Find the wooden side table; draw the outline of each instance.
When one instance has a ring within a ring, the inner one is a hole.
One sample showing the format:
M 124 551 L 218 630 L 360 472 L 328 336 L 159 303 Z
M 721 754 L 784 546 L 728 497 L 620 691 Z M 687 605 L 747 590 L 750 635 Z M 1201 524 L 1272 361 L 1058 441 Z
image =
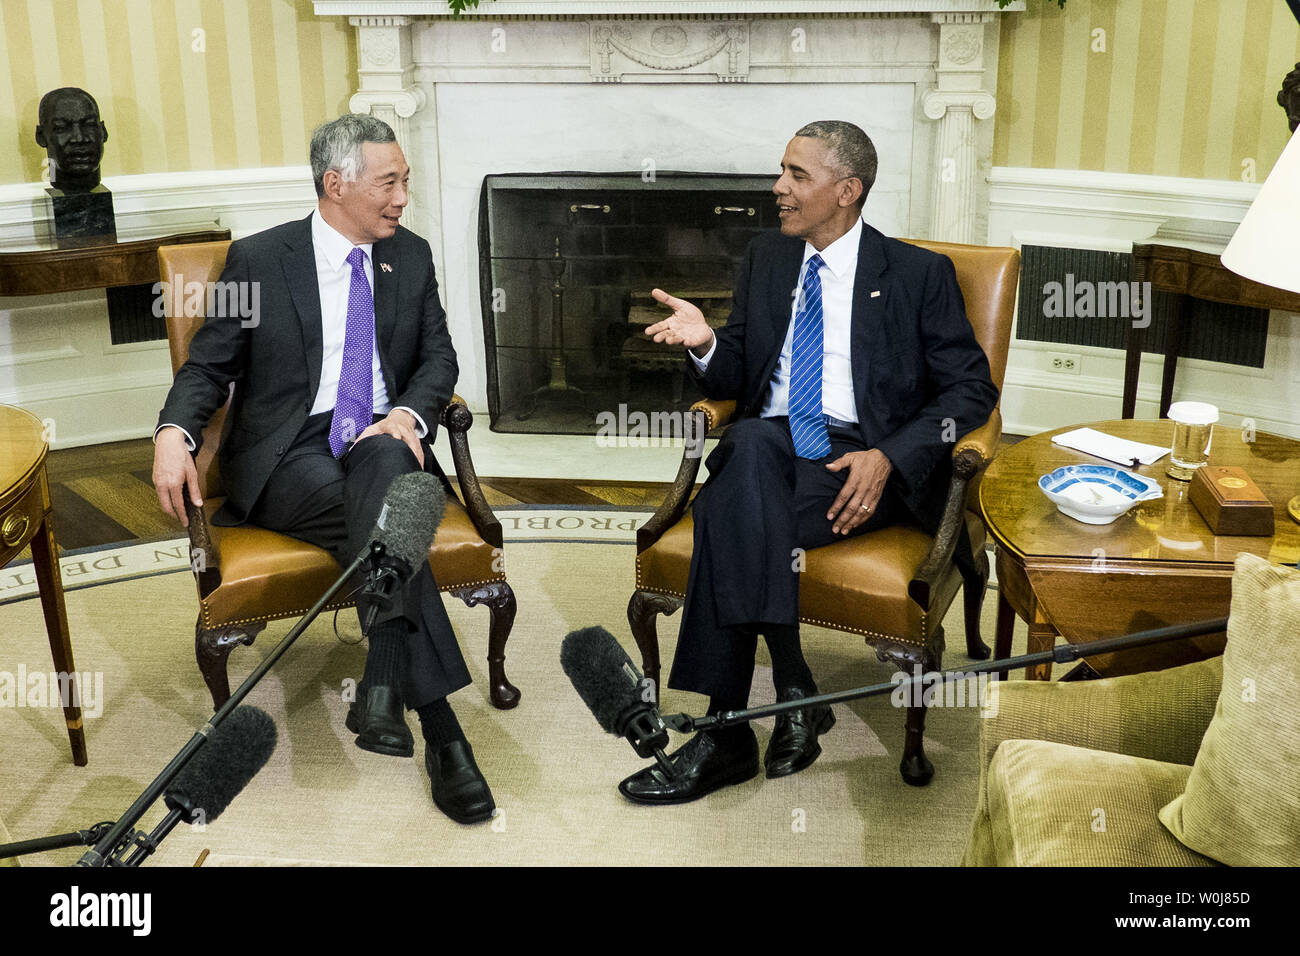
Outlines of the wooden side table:
M 996 545 L 999 594 L 995 658 L 1007 658 L 1016 614 L 1029 624 L 1029 652 L 1049 650 L 1059 635 L 1076 644 L 1158 627 L 1226 617 L 1236 554 L 1247 551 L 1276 564 L 1295 564 L 1300 557 L 1300 525 L 1287 514 L 1288 499 L 1300 489 L 1300 441 L 1260 432 L 1247 442 L 1239 430 L 1215 426 L 1209 463 L 1244 467 L 1275 506 L 1275 534 L 1271 537 L 1215 536 L 1188 499 L 1188 484 L 1166 476 L 1167 458 L 1131 470 L 1160 482 L 1165 497 L 1141 503 L 1109 525 L 1087 525 L 1061 514 L 1036 486 L 1039 476 L 1066 464 L 1105 464 L 1099 459 L 1052 443 L 1052 437 L 1076 426 L 1031 437 L 1000 451 L 980 481 L 980 509 Z M 1105 676 L 1176 666 L 1220 653 L 1225 642 L 1222 635 L 1208 635 L 1110 655 L 1086 658 L 1088 665 Z M 1173 422 L 1120 420 L 1091 424 L 1101 432 L 1146 443 L 1168 446 L 1172 438 Z M 1025 671 L 1028 679 L 1048 679 L 1050 667 L 1043 664 Z
M 0 404 L 0 567 L 4 566 L 30 544 L 34 568 L 55 669 L 59 673 L 74 674 L 76 670 L 70 641 L 57 548 L 54 540 L 51 502 L 45 465 L 48 447 L 42 422 L 25 410 Z M 75 766 L 86 766 L 88 759 L 80 705 L 70 698 L 63 707 Z
M 1254 282 L 1237 275 L 1223 266 L 1217 255 L 1183 247 L 1157 244 L 1138 244 L 1132 250 L 1136 281 L 1151 281 L 1153 290 L 1171 293 L 1179 298 L 1166 332 L 1159 417 L 1165 417 L 1172 399 L 1176 368 L 1181 349 L 1183 332 L 1190 321 L 1192 300 L 1200 299 L 1241 306 L 1300 313 L 1300 295 Z M 1125 376 L 1121 417 L 1130 420 L 1134 415 L 1143 341 L 1147 332 L 1129 323 L 1126 340 Z

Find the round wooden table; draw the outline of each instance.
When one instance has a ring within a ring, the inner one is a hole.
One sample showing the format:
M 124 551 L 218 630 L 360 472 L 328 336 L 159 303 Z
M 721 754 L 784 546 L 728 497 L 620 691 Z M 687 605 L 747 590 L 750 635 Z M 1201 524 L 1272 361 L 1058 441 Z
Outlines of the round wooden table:
M 1283 437 L 1215 426 L 1209 463 L 1243 467 L 1274 505 L 1275 530 L 1272 537 L 1215 536 L 1187 497 L 1190 484 L 1166 477 L 1167 457 L 1131 470 L 1160 481 L 1165 497 L 1139 504 L 1110 525 L 1088 525 L 1066 516 L 1037 488 L 1038 477 L 1066 464 L 1106 464 L 1100 459 L 1052 443 L 1052 438 L 1079 425 L 1038 434 L 1000 451 L 982 478 L 979 493 L 981 511 L 997 547 L 998 609 L 995 658 L 1008 658 L 1015 613 L 1029 624 L 1029 653 L 1050 650 L 1058 635 L 1075 644 L 1162 626 L 1219 618 L 1228 615 L 1234 559 L 1245 551 L 1280 565 L 1300 561 L 1300 525 L 1287 514 L 1288 501 L 1300 491 L 1300 442 Z M 1108 676 L 1174 666 L 1222 653 L 1224 638 L 1219 634 L 1086 659 L 1092 670 Z M 1112 420 L 1086 426 L 1115 436 L 1168 447 L 1174 425 L 1168 421 Z M 1025 669 L 1029 679 L 1049 679 L 1050 664 Z
M 45 465 L 48 450 L 44 422 L 22 409 L 0 404 L 0 568 L 7 564 L 30 544 L 37 583 L 55 670 L 60 675 L 73 675 L 76 671 L 70 641 L 57 548 L 54 540 L 51 504 Z M 86 765 L 88 761 L 80 703 L 69 694 L 63 706 L 74 762 L 78 766 Z M 15 685 L 15 693 L 24 694 L 27 688 Z M 71 682 L 62 681 L 56 687 L 71 686 Z

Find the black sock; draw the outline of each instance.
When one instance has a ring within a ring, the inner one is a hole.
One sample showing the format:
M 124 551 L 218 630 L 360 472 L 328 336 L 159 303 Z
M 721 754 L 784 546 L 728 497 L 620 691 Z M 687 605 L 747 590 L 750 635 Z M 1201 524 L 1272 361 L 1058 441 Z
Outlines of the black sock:
M 420 720 L 422 733 L 428 747 L 436 751 L 453 742 L 467 740 L 455 714 L 446 698 L 443 698 L 417 708 L 417 714 Z
M 778 691 L 796 687 L 807 695 L 816 694 L 816 685 L 802 652 L 797 625 L 791 626 L 768 626 L 764 632 L 764 638 L 767 644 L 773 667 L 773 684 Z
M 369 646 L 366 658 L 362 684 L 366 688 L 377 686 L 400 688 L 405 668 L 407 625 L 405 619 L 397 618 L 373 626 L 368 637 Z
M 707 732 L 716 738 L 719 743 L 727 744 L 742 740 L 753 731 L 747 722 L 726 727 L 713 729 Z M 748 703 L 747 699 L 713 696 L 710 700 L 708 711 L 708 715 L 716 715 L 724 711 L 736 711 L 745 709 Z

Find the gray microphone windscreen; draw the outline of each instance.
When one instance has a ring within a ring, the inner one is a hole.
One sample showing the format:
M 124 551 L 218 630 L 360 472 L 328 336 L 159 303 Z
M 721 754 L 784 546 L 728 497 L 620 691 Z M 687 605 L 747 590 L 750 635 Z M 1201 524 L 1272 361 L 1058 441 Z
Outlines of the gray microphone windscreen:
M 626 652 L 606 629 L 596 626 L 572 632 L 562 640 L 561 661 L 563 670 L 602 728 L 608 733 L 619 734 L 618 717 L 630 707 L 643 702 L 642 675 Z
M 211 733 L 208 740 L 182 768 L 165 792 L 164 801 L 169 808 L 184 811 L 183 819 L 189 823 L 214 821 L 268 761 L 275 747 L 277 734 L 273 719 L 258 707 L 242 705 L 235 708 Z
M 446 496 L 438 478 L 425 472 L 412 472 L 400 475 L 392 481 L 385 495 L 384 503 L 370 539 L 384 544 L 388 556 L 402 559 L 414 570 L 425 560 L 446 508 Z

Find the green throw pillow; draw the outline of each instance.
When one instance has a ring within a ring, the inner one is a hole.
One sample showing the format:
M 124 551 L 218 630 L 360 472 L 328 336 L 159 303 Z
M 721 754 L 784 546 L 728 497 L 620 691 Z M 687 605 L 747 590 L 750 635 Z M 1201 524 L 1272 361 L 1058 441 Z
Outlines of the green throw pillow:
M 1272 565 L 1254 555 L 1240 554 L 1235 563 L 1222 686 L 1215 713 L 1202 742 L 1183 794 L 1162 808 L 1159 819 L 1174 836 L 1191 849 L 1228 865 L 1300 866 L 1300 571 Z

